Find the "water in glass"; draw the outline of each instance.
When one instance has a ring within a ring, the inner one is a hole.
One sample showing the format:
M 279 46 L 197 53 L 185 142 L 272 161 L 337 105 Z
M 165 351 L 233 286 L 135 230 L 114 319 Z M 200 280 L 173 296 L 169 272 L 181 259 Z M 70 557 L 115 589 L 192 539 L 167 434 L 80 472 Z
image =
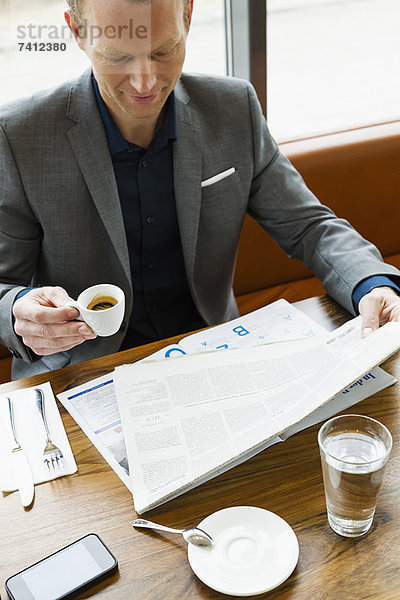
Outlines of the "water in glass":
M 322 466 L 329 523 L 333 530 L 342 535 L 349 536 L 358 536 L 366 533 L 371 526 L 376 507 L 377 496 L 382 482 L 387 458 L 387 448 L 383 440 L 375 436 L 355 430 L 351 431 L 333 433 L 324 440 L 322 456 Z

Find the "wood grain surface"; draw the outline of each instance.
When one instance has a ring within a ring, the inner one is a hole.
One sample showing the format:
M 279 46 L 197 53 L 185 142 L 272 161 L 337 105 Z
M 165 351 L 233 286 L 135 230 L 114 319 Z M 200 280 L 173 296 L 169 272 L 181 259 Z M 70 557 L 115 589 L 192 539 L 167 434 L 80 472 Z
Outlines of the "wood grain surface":
M 241 465 L 146 514 L 151 520 L 179 528 L 199 523 L 206 516 L 225 507 L 241 505 L 258 506 L 277 513 L 291 525 L 299 539 L 300 553 L 298 565 L 288 580 L 275 590 L 256 597 L 271 600 L 394 600 L 400 598 L 400 500 L 400 441 L 399 383 L 364 401 L 348 411 L 371 416 L 383 422 L 393 434 L 394 443 L 372 528 L 366 536 L 357 539 L 341 538 L 328 527 L 317 439 L 318 425 L 268 449 Z M 0 595 L 6 597 L 4 582 L 7 577 L 90 532 L 98 533 L 119 560 L 119 572 L 79 597 L 106 600 L 168 600 L 229 598 L 205 586 L 192 572 L 188 563 L 186 543 L 180 536 L 132 530 L 131 522 L 136 517 L 130 493 L 66 411 L 59 405 L 61 414 L 78 467 L 76 474 L 36 486 L 35 499 L 31 509 L 23 510 L 17 493 L 4 494 L 0 501 Z M 114 366 L 139 359 L 180 338 L 177 337 L 42 375 L 0 386 L 0 393 L 50 381 L 55 394 L 113 370 Z M 330 330 L 350 317 L 345 311 L 327 297 L 301 301 L 295 305 Z M 386 370 L 400 378 L 400 360 L 398 354 L 383 364 Z

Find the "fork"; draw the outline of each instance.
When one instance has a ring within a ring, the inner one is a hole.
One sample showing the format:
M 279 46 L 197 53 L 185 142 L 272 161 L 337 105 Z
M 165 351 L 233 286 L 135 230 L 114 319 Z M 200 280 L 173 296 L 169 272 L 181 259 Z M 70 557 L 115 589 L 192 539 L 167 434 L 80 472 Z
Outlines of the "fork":
M 36 404 L 43 421 L 46 434 L 46 445 L 43 452 L 43 461 L 48 470 L 53 470 L 54 471 L 62 469 L 64 465 L 63 455 L 61 451 L 51 440 L 48 426 L 44 406 L 44 394 L 40 388 L 35 389 L 36 397 Z

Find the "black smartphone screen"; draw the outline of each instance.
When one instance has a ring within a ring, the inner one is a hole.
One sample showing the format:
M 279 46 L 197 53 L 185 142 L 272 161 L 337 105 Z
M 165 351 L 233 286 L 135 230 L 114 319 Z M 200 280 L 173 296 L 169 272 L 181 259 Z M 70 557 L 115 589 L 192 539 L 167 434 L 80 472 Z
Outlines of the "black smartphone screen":
M 12 600 L 59 600 L 70 597 L 92 584 L 112 573 L 117 569 L 117 562 L 115 558 L 102 541 L 96 534 L 89 534 L 8 579 L 6 583 L 6 588 Z

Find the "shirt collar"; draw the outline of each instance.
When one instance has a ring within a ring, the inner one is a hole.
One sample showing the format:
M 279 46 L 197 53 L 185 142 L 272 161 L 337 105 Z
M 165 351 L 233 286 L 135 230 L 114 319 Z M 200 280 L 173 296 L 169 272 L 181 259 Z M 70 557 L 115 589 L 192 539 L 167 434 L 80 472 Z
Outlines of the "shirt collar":
M 109 147 L 112 155 L 132 148 L 141 149 L 134 144 L 129 142 L 124 138 L 113 119 L 100 93 L 97 82 L 93 74 L 92 75 L 93 85 L 96 98 L 105 129 Z M 165 103 L 165 112 L 162 124 L 152 141 L 149 148 L 160 148 L 166 145 L 170 139 L 173 141 L 177 139 L 175 95 L 173 90 Z

